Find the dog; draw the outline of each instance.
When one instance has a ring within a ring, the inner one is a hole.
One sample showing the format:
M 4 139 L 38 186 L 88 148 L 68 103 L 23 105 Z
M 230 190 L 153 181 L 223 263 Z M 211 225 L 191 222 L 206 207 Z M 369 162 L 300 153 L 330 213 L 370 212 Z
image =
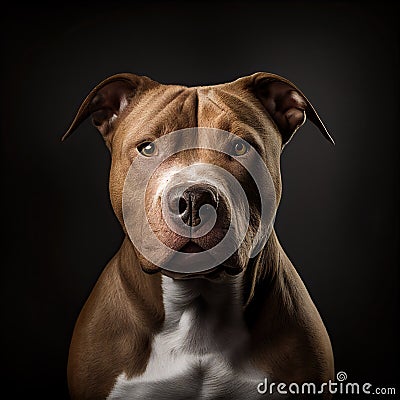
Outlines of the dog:
M 245 162 L 251 157 L 261 159 L 269 179 L 274 201 L 270 207 L 275 213 L 281 197 L 280 157 L 283 149 L 308 117 L 328 141 L 334 142 L 309 100 L 292 82 L 275 74 L 260 72 L 224 84 L 196 87 L 160 84 L 147 77 L 126 73 L 111 76 L 96 86 L 84 100 L 63 139 L 69 136 L 89 117 L 102 136 L 112 156 L 109 185 L 112 206 L 125 234 L 121 247 L 102 272 L 79 316 L 73 332 L 68 359 L 68 383 L 72 399 L 250 399 L 262 397 L 257 387 L 263 380 L 284 385 L 310 383 L 321 384 L 334 379 L 334 363 L 330 340 L 322 320 L 301 279 L 280 245 L 269 215 L 269 229 L 263 229 L 262 196 L 256 182 L 260 175 L 248 173 L 253 161 Z M 232 225 L 234 248 L 213 264 L 197 266 L 196 257 L 217 247 L 228 232 Z M 170 153 L 159 163 L 153 161 L 172 144 L 165 139 L 175 131 L 174 140 L 193 138 L 193 143 Z M 247 202 L 247 213 L 242 206 L 232 206 L 231 198 L 236 193 L 226 175 L 243 188 Z M 212 146 L 195 145 L 201 139 L 213 138 Z M 203 235 L 195 229 L 206 225 L 207 220 L 212 222 Z M 168 252 L 181 259 L 174 264 Z M 222 148 L 221 143 L 229 143 L 230 149 Z M 142 168 L 138 174 L 132 164 Z

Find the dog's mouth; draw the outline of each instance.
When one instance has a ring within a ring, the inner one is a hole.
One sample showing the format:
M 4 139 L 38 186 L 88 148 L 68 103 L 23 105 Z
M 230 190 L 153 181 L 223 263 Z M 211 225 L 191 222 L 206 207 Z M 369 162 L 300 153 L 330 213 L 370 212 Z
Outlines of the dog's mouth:
M 189 239 L 174 248 L 174 253 L 164 261 L 163 266 L 166 269 L 178 270 L 187 271 L 202 269 L 205 265 L 212 265 L 214 260 L 212 255 L 207 251 L 207 248 L 202 247 L 201 244 L 197 243 L 197 239 L 193 240 Z M 202 265 L 203 267 L 199 267 Z
M 237 254 L 241 244 L 240 233 L 245 224 L 240 224 L 241 220 L 236 214 L 238 210 L 233 210 L 227 194 L 215 184 L 201 181 L 194 183 L 189 179 L 188 181 L 171 181 L 171 187 L 165 189 L 162 196 L 154 195 L 149 198 L 149 209 L 147 215 L 150 226 L 159 242 L 163 244 L 157 252 L 157 246 L 148 243 L 148 248 L 154 248 L 154 262 L 149 267 L 153 272 L 162 271 L 167 275 L 182 279 L 201 277 L 214 278 L 224 271 L 233 276 L 243 270 L 243 262 Z M 146 236 L 142 239 L 146 243 Z
M 161 268 L 161 273 L 174 279 L 180 279 L 184 280 L 191 279 L 206 279 L 215 281 L 222 278 L 226 275 L 236 275 L 242 271 L 242 269 L 234 267 L 231 263 L 224 263 L 209 269 L 196 272 L 178 272 L 169 270 L 167 265 L 174 265 L 175 259 L 173 256 L 166 264 L 166 268 Z M 191 240 L 190 240 L 180 248 L 179 253 L 183 255 L 184 262 L 190 265 L 196 262 L 198 255 L 207 251 L 207 250 L 202 247 L 198 244 Z M 205 253 L 204 256 L 208 256 Z

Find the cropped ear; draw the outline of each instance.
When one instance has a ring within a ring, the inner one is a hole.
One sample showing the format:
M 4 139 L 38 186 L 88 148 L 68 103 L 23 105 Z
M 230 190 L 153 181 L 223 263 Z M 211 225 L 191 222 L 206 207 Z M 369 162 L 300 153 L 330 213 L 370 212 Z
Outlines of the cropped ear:
M 77 129 L 82 122 L 91 116 L 93 125 L 97 128 L 107 142 L 109 141 L 111 132 L 114 125 L 118 118 L 135 96 L 146 88 L 157 84 L 148 78 L 126 73 L 112 76 L 106 79 L 99 84 L 90 92 L 81 105 L 72 123 L 67 131 L 61 139 L 64 140 Z
M 278 75 L 266 73 L 258 73 L 253 76 L 253 90 L 260 101 L 268 112 L 280 131 L 282 138 L 282 148 L 288 143 L 294 134 L 305 122 L 307 117 L 317 126 L 324 137 L 333 144 L 335 144 L 333 139 L 328 132 L 320 118 L 312 105 L 302 92 L 290 81 Z

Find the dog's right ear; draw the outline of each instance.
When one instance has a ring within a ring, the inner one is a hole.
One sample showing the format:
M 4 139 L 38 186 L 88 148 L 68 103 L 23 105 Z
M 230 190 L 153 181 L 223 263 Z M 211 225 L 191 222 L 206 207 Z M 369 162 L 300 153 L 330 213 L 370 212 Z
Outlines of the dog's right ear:
M 134 97 L 157 83 L 148 78 L 127 73 L 112 76 L 106 79 L 99 84 L 90 92 L 81 105 L 67 132 L 63 135 L 62 140 L 64 140 L 79 127 L 79 125 L 91 115 L 93 125 L 99 130 L 108 145 L 111 138 L 113 129 L 118 119 Z

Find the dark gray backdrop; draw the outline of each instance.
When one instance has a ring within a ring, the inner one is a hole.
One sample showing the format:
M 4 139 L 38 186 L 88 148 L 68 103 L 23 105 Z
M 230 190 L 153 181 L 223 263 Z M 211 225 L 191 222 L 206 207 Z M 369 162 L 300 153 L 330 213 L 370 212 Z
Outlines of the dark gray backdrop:
M 2 320 L 2 377 L 17 396 L 35 394 L 42 398 L 66 398 L 66 367 L 68 347 L 75 319 L 103 267 L 118 248 L 122 235 L 108 200 L 107 183 L 110 158 L 100 136 L 87 122 L 64 144 L 60 140 L 82 99 L 101 80 L 114 73 L 129 72 L 146 75 L 161 82 L 194 85 L 226 82 L 257 71 L 269 71 L 285 76 L 299 86 L 314 104 L 337 143 L 336 148 L 327 143 L 310 122 L 305 125 L 286 149 L 282 158 L 283 196 L 276 224 L 280 240 L 306 284 L 325 322 L 332 341 L 337 369 L 345 371 L 350 382 L 370 382 L 377 386 L 394 386 L 397 378 L 398 224 L 398 48 L 395 7 L 380 1 L 377 5 L 343 2 L 244 2 L 227 3 L 166 3 L 73 5 L 16 5 L 4 10 L 2 17 L 1 109 L 3 232 L 1 292 Z

